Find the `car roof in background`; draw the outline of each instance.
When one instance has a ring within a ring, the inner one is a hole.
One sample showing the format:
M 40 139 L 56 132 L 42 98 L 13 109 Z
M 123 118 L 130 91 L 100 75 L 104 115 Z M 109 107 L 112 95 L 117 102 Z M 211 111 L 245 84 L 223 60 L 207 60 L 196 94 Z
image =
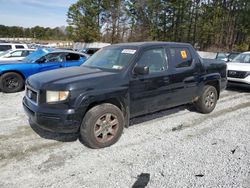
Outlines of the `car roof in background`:
M 243 52 L 242 54 L 250 54 L 250 51 L 245 51 L 247 52 Z
M 151 41 L 153 42 L 138 42 L 124 43 L 114 44 L 106 47 L 109 48 L 107 47 L 118 46 L 116 47 L 123 46 L 127 46 L 142 47 L 154 46 L 155 44 L 155 46 L 160 45 L 181 45 L 190 46 L 190 44 L 188 43 L 171 42 L 157 42 Z
M 7 43 L 3 42 L 5 43 L 0 43 L 0 45 L 26 45 L 28 44 L 22 43 Z
M 44 49 L 49 51 L 47 52 L 54 53 L 71 53 L 87 56 L 87 57 L 90 55 L 87 54 L 72 50 L 68 50 L 60 49 L 48 48 L 50 49 Z
M 24 48 L 20 49 L 12 49 L 8 50 L 9 52 L 16 51 L 36 51 L 36 49 Z

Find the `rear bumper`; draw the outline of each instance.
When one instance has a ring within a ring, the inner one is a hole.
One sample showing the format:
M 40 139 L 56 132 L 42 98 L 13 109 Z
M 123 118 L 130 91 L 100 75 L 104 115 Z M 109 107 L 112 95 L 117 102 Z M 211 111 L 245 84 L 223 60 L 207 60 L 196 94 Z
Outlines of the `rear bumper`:
M 72 109 L 68 109 L 64 110 L 60 109 L 48 109 L 36 106 L 36 105 L 32 103 L 24 97 L 23 100 L 23 107 L 26 114 L 32 122 L 36 124 L 39 127 L 43 129 L 51 132 L 62 133 L 74 133 L 78 132 L 81 124 L 81 121 L 77 119 L 79 119 L 79 115 Z

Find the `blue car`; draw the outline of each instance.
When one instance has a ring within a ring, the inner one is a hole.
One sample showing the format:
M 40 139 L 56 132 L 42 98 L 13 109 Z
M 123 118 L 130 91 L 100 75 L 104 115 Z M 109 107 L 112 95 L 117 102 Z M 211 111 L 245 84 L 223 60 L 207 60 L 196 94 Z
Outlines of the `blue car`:
M 25 80 L 30 76 L 37 73 L 50 70 L 67 67 L 78 66 L 85 62 L 89 55 L 86 54 L 68 50 L 56 49 L 40 49 L 27 56 L 23 61 L 0 62 L 0 90 L 7 93 L 11 93 L 20 91 L 24 88 Z

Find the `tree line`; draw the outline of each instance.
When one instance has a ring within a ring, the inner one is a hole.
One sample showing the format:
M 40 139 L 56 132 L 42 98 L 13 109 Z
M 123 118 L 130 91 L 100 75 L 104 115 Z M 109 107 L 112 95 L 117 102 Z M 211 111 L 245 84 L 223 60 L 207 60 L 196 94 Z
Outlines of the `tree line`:
M 14 26 L 8 26 L 0 25 L 0 38 L 18 38 L 22 37 L 27 38 L 33 38 L 41 40 L 64 40 L 68 39 L 68 35 L 67 34 L 63 28 L 55 27 L 57 28 L 46 28 L 38 26 L 30 28 L 26 28 Z
M 71 39 L 78 41 L 90 42 L 97 41 L 116 43 L 120 42 L 143 41 L 166 41 L 187 42 L 192 44 L 198 48 L 205 50 L 209 49 L 232 50 L 248 50 L 250 42 L 250 0 L 157 0 L 78 0 L 76 3 L 71 5 L 68 11 L 68 25 L 67 30 Z

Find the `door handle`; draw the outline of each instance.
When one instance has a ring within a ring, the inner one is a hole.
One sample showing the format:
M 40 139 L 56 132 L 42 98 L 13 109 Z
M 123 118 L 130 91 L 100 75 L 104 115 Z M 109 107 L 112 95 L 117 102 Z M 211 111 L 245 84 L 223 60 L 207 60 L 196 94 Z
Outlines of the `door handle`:
M 169 83 L 169 78 L 168 77 L 164 77 L 163 80 L 164 83 Z
M 192 76 L 185 78 L 183 81 L 186 83 L 194 82 L 195 81 L 195 77 L 193 76 Z

